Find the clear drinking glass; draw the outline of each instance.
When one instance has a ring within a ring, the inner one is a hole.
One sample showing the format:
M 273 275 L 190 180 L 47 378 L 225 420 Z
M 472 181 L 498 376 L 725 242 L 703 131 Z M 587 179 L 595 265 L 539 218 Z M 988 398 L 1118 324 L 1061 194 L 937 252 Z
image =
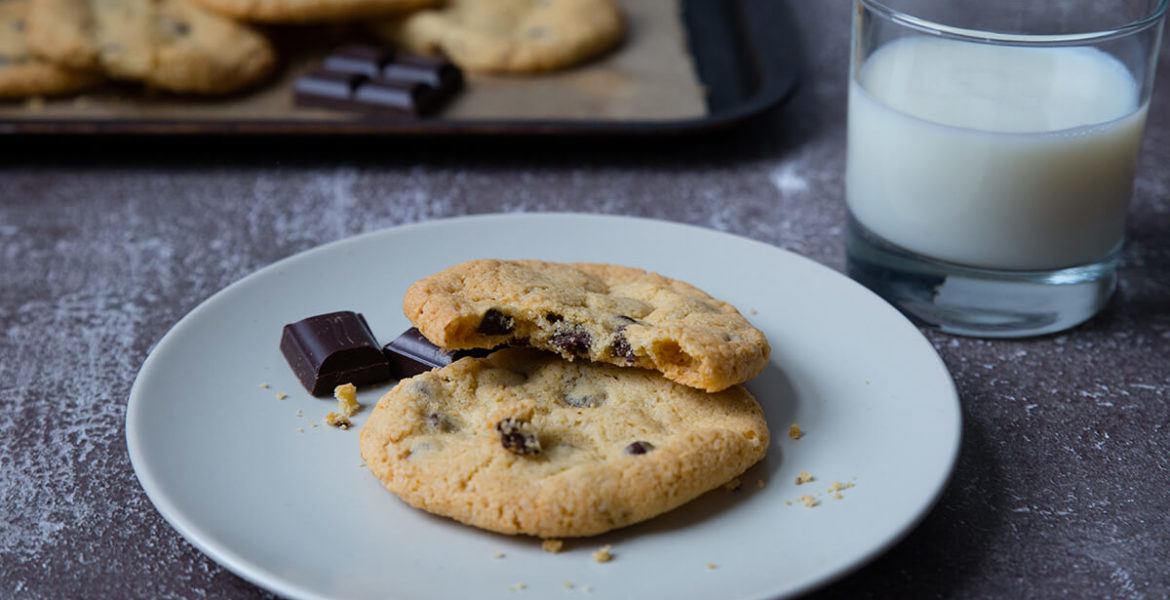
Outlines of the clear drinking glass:
M 849 216 L 846 238 L 848 273 L 918 321 L 957 334 L 985 337 L 1019 337 L 1059 331 L 1083 322 L 1100 310 L 1115 290 L 1117 265 L 1168 0 L 855 0 L 849 92 L 846 192 Z

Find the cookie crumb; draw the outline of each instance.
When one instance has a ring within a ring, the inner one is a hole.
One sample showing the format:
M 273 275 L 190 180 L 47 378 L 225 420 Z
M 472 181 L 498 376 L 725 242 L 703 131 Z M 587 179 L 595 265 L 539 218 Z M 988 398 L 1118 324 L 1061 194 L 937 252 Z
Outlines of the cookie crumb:
M 789 500 L 790 501 L 785 501 L 785 505 L 787 506 L 791 506 L 792 504 L 793 503 Z
M 311 427 L 313 428 L 317 428 L 318 426 L 318 424 L 316 423 L 311 423 Z
M 304 433 L 304 431 L 303 427 L 298 427 L 296 430 L 297 433 Z
M 324 423 L 342 430 L 347 430 L 352 426 L 352 422 L 345 416 L 330 411 L 323 419 Z
M 528 586 L 522 582 L 518 582 L 508 587 L 508 591 L 513 592 L 525 590 Z
M 299 417 L 303 417 L 303 413 L 301 409 L 297 409 L 295 416 Z
M 605 545 L 592 553 L 592 558 L 595 562 L 602 563 L 610 562 L 613 558 L 613 554 L 611 554 L 612 546 L 610 545 Z
M 592 593 L 593 590 L 591 586 L 587 585 L 583 585 L 581 588 L 584 592 L 588 593 Z
M 259 386 L 260 388 L 265 389 L 269 389 L 270 387 L 270 385 L 266 382 L 261 382 Z
M 497 550 L 492 555 L 492 557 L 496 559 L 501 559 L 503 558 L 507 555 L 501 551 Z
M 788 434 L 790 438 L 794 440 L 798 440 L 804 436 L 804 433 L 800 424 L 798 423 L 790 423 Z
M 834 481 L 831 485 L 826 491 L 830 493 L 839 493 L 840 491 L 854 487 L 854 483 L 842 483 L 838 481 Z
M 283 400 L 287 398 L 288 397 L 286 393 L 280 392 L 276 392 L 276 397 L 281 400 Z
M 573 589 L 574 585 L 569 581 L 564 579 L 563 583 L 563 587 L 566 589 Z
M 738 490 L 741 486 L 742 481 L 738 478 L 734 478 L 723 485 L 723 489 L 728 492 L 732 492 Z
M 836 499 L 842 499 L 843 497 L 844 496 L 840 493 L 838 492 L 833 494 L 833 498 Z
M 335 386 L 334 395 L 338 402 L 338 407 L 337 412 L 346 417 L 351 417 L 361 409 L 362 405 L 356 401 L 356 387 L 351 382 Z
M 810 473 L 806 471 L 800 471 L 795 481 L 796 485 L 801 485 L 813 481 L 814 479 Z
M 717 567 L 715 563 L 708 562 L 705 567 L 709 570 L 715 570 Z
M 754 309 L 749 309 L 749 314 L 753 315 L 757 315 L 758 313 L 758 311 L 757 310 L 753 308 Z
M 813 496 L 809 494 L 799 496 L 799 501 L 806 507 L 814 507 L 818 505 L 819 501 Z
M 546 552 L 553 553 L 559 553 L 563 548 L 563 540 L 557 539 L 543 539 L 540 547 Z
M 764 488 L 766 484 L 764 480 L 762 479 L 758 479 L 757 482 L 757 487 L 758 489 L 762 489 Z

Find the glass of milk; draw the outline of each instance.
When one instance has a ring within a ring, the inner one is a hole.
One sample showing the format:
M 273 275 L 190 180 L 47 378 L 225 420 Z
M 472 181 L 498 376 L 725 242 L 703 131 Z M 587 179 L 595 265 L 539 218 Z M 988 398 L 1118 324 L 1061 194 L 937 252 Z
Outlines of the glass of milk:
M 1115 290 L 1117 262 L 1154 75 L 1167 0 L 855 0 L 849 91 L 846 194 L 848 208 L 847 261 L 849 273 L 918 321 L 952 333 L 984 337 L 1022 337 L 1060 331 L 1085 321 L 1100 310 Z

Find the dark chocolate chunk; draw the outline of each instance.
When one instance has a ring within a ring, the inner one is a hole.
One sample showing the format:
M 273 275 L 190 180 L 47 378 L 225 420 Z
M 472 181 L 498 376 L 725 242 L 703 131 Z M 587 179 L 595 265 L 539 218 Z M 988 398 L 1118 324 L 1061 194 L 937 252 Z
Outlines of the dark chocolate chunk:
M 410 328 L 397 338 L 384 346 L 382 351 L 389 363 L 391 377 L 401 379 L 413 376 L 436 368 L 440 368 L 466 356 L 480 357 L 488 355 L 492 350 L 480 349 L 450 351 L 437 347 L 424 337 L 417 328 Z
M 512 332 L 515 326 L 514 319 L 495 309 L 489 309 L 484 315 L 478 327 L 477 332 L 483 335 L 504 335 Z
M 353 44 L 345 46 L 333 52 L 323 61 L 322 68 L 327 71 L 345 73 L 360 74 L 371 78 L 381 76 L 382 66 L 394 59 L 394 51 L 373 46 Z
M 463 73 L 453 64 L 444 60 L 396 52 L 375 46 L 349 45 L 337 50 L 323 61 L 323 68 L 298 79 L 294 88 L 296 106 L 376 113 L 393 113 L 417 116 L 424 116 L 435 112 L 464 87 Z M 348 87 L 336 85 L 340 82 L 348 83 Z
M 580 327 L 559 332 L 550 337 L 549 344 L 555 348 L 564 352 L 576 355 L 587 355 L 589 351 L 592 339 L 589 333 Z
M 361 74 L 319 70 L 298 78 L 294 86 L 296 106 L 346 110 L 399 113 L 419 116 L 430 110 L 432 90 L 425 84 L 374 79 Z
M 556 323 L 560 322 L 565 318 L 561 315 L 556 313 L 549 312 L 545 316 L 546 321 L 550 323 Z
M 610 352 L 613 357 L 620 358 L 629 363 L 636 361 L 636 356 L 624 334 L 619 331 L 615 335 L 610 347 Z
M 635 441 L 627 446 L 624 450 L 625 453 L 631 455 L 641 455 L 646 453 L 655 448 L 650 442 L 642 441 Z
M 523 455 L 535 455 L 540 454 L 541 450 L 540 442 L 535 435 L 524 431 L 526 423 L 512 418 L 505 418 L 498 422 L 495 427 L 504 448 L 513 453 Z
M 350 310 L 313 316 L 284 326 L 279 349 L 304 387 L 314 396 L 330 395 L 338 384 L 351 383 L 358 387 L 390 379 L 389 365 L 363 316 Z

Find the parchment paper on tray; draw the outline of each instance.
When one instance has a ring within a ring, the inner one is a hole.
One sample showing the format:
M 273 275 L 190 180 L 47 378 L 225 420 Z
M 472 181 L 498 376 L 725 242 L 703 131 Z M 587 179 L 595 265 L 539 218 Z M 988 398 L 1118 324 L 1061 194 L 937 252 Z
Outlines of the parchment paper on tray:
M 562 72 L 529 76 L 469 76 L 467 89 L 436 118 L 457 120 L 480 119 L 525 120 L 542 119 L 593 120 L 667 120 L 699 117 L 707 114 L 703 90 L 695 72 L 680 11 L 680 0 L 621 0 L 627 20 L 627 36 L 623 45 L 603 58 Z M 116 87 L 78 97 L 44 102 L 0 104 L 0 119 L 146 119 L 275 120 L 324 121 L 361 119 L 361 115 L 293 107 L 292 86 L 297 77 L 318 66 L 328 52 L 346 41 L 345 34 L 330 29 L 331 35 L 300 35 L 294 30 L 275 31 L 277 45 L 287 65 L 277 80 L 250 92 L 229 98 L 209 99 L 153 94 L 136 87 Z M 316 43 L 305 45 L 306 38 Z

